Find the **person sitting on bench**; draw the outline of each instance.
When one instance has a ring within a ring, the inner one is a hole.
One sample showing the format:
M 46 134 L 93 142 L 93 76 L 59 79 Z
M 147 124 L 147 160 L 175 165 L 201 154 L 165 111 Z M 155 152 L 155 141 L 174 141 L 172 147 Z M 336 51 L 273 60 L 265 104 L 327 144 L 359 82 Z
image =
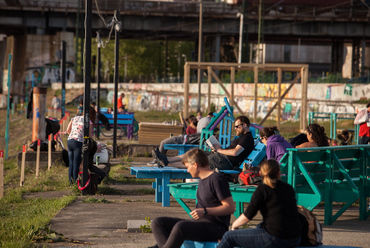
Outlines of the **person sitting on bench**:
M 222 149 L 220 147 L 216 147 L 212 152 L 206 152 L 209 162 L 211 169 L 226 170 L 232 170 L 237 169 L 247 156 L 253 151 L 254 147 L 254 139 L 249 129 L 250 127 L 250 123 L 249 119 L 245 116 L 240 116 L 235 119 L 235 123 L 236 135 L 240 136 L 232 141 L 229 147 Z M 181 164 L 182 155 L 168 158 L 163 154 L 157 150 L 153 150 L 152 154 L 159 166 L 167 166 L 169 163 L 171 167 L 183 168 L 185 167 Z
M 325 132 L 325 128 L 316 123 L 312 123 L 307 126 L 306 131 L 308 142 L 303 143 L 294 147 L 298 148 L 313 147 L 318 147 L 329 146 L 328 138 Z
M 266 145 L 266 153 L 267 159 L 275 159 L 279 161 L 287 151 L 287 148 L 293 148 L 293 146 L 288 142 L 279 134 L 279 130 L 275 127 L 264 127 L 260 132 L 260 139 L 262 143 Z
M 295 192 L 292 186 L 280 180 L 280 166 L 278 162 L 272 158 L 261 163 L 260 172 L 263 179 L 263 183 L 259 185 L 253 194 L 250 202 L 244 213 L 242 214 L 233 222 L 231 230 L 226 233 L 217 247 L 220 248 L 245 247 L 295 247 L 300 245 L 302 231 L 300 218 L 298 212 L 296 201 Z M 258 211 L 262 213 L 263 222 L 258 224 L 256 228 L 251 228 L 235 230 L 246 224 L 255 217 Z
M 203 241 L 215 241 L 220 240 L 229 227 L 230 221 L 230 216 L 235 210 L 235 204 L 231 195 L 228 182 L 222 174 L 213 172 L 209 167 L 207 156 L 205 152 L 195 147 L 183 155 L 182 162 L 193 178 L 200 178 L 199 185 L 197 191 L 197 199 L 196 208 L 190 214 L 192 218 L 190 220 L 178 218 L 166 217 L 159 217 L 154 219 L 151 224 L 152 232 L 157 243 L 153 248 L 180 248 L 184 240 Z

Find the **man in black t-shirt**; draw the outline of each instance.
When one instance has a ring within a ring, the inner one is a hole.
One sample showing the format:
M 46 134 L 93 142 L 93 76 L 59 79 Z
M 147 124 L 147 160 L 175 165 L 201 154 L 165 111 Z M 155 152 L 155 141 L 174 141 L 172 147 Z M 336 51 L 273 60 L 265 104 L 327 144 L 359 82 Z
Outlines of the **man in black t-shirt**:
M 216 173 L 210 169 L 206 153 L 198 148 L 194 148 L 186 153 L 181 160 L 193 178 L 200 178 L 196 196 L 197 200 L 196 209 L 190 213 L 192 220 L 187 220 L 178 218 L 164 217 L 160 217 L 153 220 L 151 225 L 152 231 L 157 243 L 153 248 L 180 248 L 184 240 L 201 241 L 216 241 L 222 238 L 223 234 L 228 230 L 230 222 L 230 216 L 235 210 L 235 205 L 230 192 L 228 182 L 222 174 Z
M 228 170 L 232 170 L 238 168 L 247 156 L 253 151 L 254 147 L 254 139 L 249 129 L 250 125 L 249 119 L 245 116 L 240 116 L 235 119 L 235 125 L 236 135 L 240 136 L 232 141 L 229 147 L 222 149 L 216 146 L 214 152 L 206 152 L 208 157 L 209 163 L 211 169 Z M 181 163 L 182 156 L 171 157 L 167 157 L 158 151 L 154 151 L 153 154 L 158 164 L 162 166 L 167 166 L 169 163 L 171 167 L 185 168 Z

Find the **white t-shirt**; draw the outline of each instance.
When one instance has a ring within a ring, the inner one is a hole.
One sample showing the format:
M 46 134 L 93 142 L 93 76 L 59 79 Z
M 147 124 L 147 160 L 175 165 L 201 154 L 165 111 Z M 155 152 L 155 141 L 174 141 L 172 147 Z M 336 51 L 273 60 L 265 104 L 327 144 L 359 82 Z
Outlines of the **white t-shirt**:
M 201 133 L 202 129 L 207 127 L 211 120 L 211 118 L 209 117 L 203 117 L 205 118 L 201 118 L 198 122 L 197 127 L 197 133 Z

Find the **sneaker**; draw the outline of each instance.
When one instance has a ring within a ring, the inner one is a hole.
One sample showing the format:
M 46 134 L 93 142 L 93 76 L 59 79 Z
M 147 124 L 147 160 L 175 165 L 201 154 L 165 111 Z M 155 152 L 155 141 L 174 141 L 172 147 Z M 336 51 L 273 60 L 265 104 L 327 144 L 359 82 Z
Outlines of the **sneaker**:
M 158 165 L 156 161 L 154 162 L 149 162 L 148 161 L 147 166 L 153 167 L 158 166 Z
M 153 158 L 155 158 L 158 165 L 158 167 L 162 167 L 167 166 L 169 162 L 168 161 L 167 157 L 161 153 L 160 153 L 158 149 L 154 149 L 156 150 L 152 150 L 152 154 Z

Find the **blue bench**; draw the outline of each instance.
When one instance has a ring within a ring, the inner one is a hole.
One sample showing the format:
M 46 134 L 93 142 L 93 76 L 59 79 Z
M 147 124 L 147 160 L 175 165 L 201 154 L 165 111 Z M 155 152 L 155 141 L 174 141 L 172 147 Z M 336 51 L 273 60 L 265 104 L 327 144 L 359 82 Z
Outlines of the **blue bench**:
M 122 135 L 119 136 L 123 136 L 124 131 L 123 130 L 125 127 L 127 130 L 127 137 L 128 139 L 132 139 L 133 138 L 134 124 L 134 113 L 132 112 L 127 112 L 127 114 L 117 114 L 117 126 L 121 131 Z M 103 113 L 106 118 L 107 118 L 109 122 L 110 128 L 114 128 L 114 115 L 105 113 Z M 101 132 L 102 135 L 108 137 L 110 136 L 106 134 L 103 133 L 105 132 Z M 100 126 L 103 127 L 104 127 L 103 123 L 101 122 L 99 122 Z
M 165 144 L 164 147 L 165 150 L 179 150 L 178 155 L 182 155 L 186 153 L 188 151 L 194 148 L 200 147 L 198 146 L 200 145 L 183 144 Z
M 182 248 L 217 248 L 218 244 L 218 242 L 203 242 L 195 241 L 185 240 L 181 247 Z M 316 247 L 321 248 L 359 248 L 361 247 L 347 246 L 342 246 L 324 245 L 316 246 Z M 309 247 L 300 246 L 296 248 L 307 248 Z
M 155 202 L 162 202 L 162 207 L 170 207 L 170 194 L 168 185 L 170 184 L 170 179 L 187 179 L 193 177 L 188 173 L 186 169 L 181 169 L 173 167 L 166 167 L 162 168 L 154 167 L 131 167 L 131 175 L 135 175 L 138 178 L 155 178 L 156 182 L 153 182 L 152 186 L 155 190 Z

